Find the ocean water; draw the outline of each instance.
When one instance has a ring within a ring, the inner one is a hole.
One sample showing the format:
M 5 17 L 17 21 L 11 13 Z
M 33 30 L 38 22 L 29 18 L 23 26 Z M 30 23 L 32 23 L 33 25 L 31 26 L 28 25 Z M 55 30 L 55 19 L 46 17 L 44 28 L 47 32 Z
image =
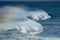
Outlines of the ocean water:
M 44 1 L 46 2 L 42 1 L 44 2 L 40 1 L 42 2 L 37 1 L 33 2 L 31 1 L 27 2 L 29 1 L 22 2 L 16 1 L 17 2 L 12 1 L 14 2 L 10 1 L 11 2 L 6 1 L 8 2 L 4 1 L 5 2 L 0 1 L 0 7 L 4 6 L 5 5 L 19 6 L 20 5 L 27 6 L 27 7 L 31 9 L 29 10 L 41 9 L 47 11 L 45 12 L 49 12 L 47 13 L 52 17 L 50 19 L 43 21 L 37 21 L 40 23 L 44 26 L 44 29 L 42 33 L 40 34 L 38 34 L 33 37 L 30 36 L 26 34 L 20 33 L 17 29 L 13 29 L 0 32 L 0 40 L 60 40 L 60 2 L 58 1 L 46 1 L 48 2 Z

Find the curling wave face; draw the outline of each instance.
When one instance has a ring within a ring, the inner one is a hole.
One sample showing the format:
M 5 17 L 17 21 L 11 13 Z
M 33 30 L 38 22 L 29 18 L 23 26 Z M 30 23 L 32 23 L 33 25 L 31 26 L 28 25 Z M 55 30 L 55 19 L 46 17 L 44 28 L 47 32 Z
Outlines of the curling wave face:
M 50 18 L 52 17 L 48 15 L 48 13 L 42 10 L 32 11 L 28 11 L 25 9 L 21 7 L 7 6 L 3 6 L 5 7 L 0 8 L 0 15 L 1 13 L 0 18 L 0 25 L 1 23 L 0 28 L 1 31 L 4 30 L 14 29 L 15 28 L 22 33 L 29 34 L 37 34 L 43 32 L 43 26 L 39 23 L 34 20 L 40 20 L 38 19 L 45 20 Z M 27 18 L 29 17 L 33 18 L 31 19 Z

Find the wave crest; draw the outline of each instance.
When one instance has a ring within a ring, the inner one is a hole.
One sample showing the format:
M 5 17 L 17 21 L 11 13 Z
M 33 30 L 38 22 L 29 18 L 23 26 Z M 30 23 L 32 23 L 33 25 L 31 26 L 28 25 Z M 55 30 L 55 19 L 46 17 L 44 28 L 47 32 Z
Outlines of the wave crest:
M 21 7 L 6 6 L 6 7 L 3 7 L 0 9 L 0 13 L 2 16 L 0 16 L 0 23 L 2 21 L 6 22 L 4 23 L 4 26 L 0 26 L 0 30 L 9 30 L 9 29 L 14 29 L 14 28 L 17 28 L 20 32 L 22 32 L 22 33 L 28 33 L 28 34 L 37 34 L 37 33 L 40 33 L 43 32 L 43 26 L 39 23 L 35 21 L 34 20 L 38 20 L 41 19 L 41 20 L 45 20 L 51 18 L 51 16 L 49 16 L 48 13 L 42 10 L 37 10 L 37 11 L 28 11 L 25 9 Z M 31 17 L 32 19 L 29 19 L 28 17 Z M 2 17 L 3 17 L 3 18 Z M 1 18 L 2 18 L 2 19 Z M 33 19 L 33 20 L 32 20 Z M 19 21 L 18 21 L 19 20 Z

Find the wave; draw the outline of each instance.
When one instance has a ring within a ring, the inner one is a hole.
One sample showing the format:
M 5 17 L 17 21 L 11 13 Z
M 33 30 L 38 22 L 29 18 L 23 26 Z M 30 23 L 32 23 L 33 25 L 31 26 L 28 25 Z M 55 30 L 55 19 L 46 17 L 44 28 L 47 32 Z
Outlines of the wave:
M 16 29 L 22 33 L 24 33 L 28 34 L 26 33 L 31 34 L 37 34 L 43 32 L 43 26 L 39 23 L 34 20 L 37 20 L 38 22 L 39 19 L 44 20 L 51 18 L 50 14 L 49 16 L 48 13 L 42 10 L 31 11 L 27 11 L 27 9 L 22 8 L 24 7 L 19 7 L 9 6 L 5 6 L 0 8 L 0 12 L 1 16 L 0 17 L 0 23 L 1 21 L 0 25 L 1 23 L 0 30 L 7 30 L 16 28 Z M 29 17 L 33 18 L 31 19 L 27 17 Z M 19 20 L 19 21 L 18 22 L 18 20 Z

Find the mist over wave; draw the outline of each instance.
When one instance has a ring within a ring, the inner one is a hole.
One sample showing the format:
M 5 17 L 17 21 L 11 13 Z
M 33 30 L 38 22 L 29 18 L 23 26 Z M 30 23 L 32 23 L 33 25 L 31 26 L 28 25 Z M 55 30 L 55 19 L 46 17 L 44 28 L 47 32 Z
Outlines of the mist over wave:
M 13 31 L 13 34 L 12 34 L 9 36 L 9 40 L 17 40 L 15 39 L 14 34 L 15 34 L 15 32 L 17 33 L 16 35 L 19 33 L 20 36 L 20 38 L 22 34 L 23 34 L 25 35 L 28 34 L 28 35 L 34 35 L 43 32 L 43 25 L 37 22 L 38 20 L 45 20 L 51 18 L 50 14 L 49 16 L 47 12 L 45 12 L 44 10 L 27 11 L 27 9 L 23 7 L 15 7 L 15 6 L 4 6 L 0 8 L 0 31 L 2 33 L 6 32 L 6 34 L 10 34 L 10 31 L 12 32 Z M 14 39 L 11 39 L 10 36 L 12 37 L 14 37 Z M 16 30 L 14 31 L 14 30 Z M 21 34 L 21 33 L 23 33 Z M 28 8 L 29 9 L 29 8 Z M 36 21 L 37 20 L 37 21 Z M 8 32 L 7 31 L 8 31 Z M 21 35 L 20 34 L 21 34 Z M 12 35 L 13 35 L 13 36 Z M 16 36 L 17 37 L 17 36 Z M 3 38 L 3 37 L 2 37 Z M 4 39 L 3 40 L 4 40 Z

